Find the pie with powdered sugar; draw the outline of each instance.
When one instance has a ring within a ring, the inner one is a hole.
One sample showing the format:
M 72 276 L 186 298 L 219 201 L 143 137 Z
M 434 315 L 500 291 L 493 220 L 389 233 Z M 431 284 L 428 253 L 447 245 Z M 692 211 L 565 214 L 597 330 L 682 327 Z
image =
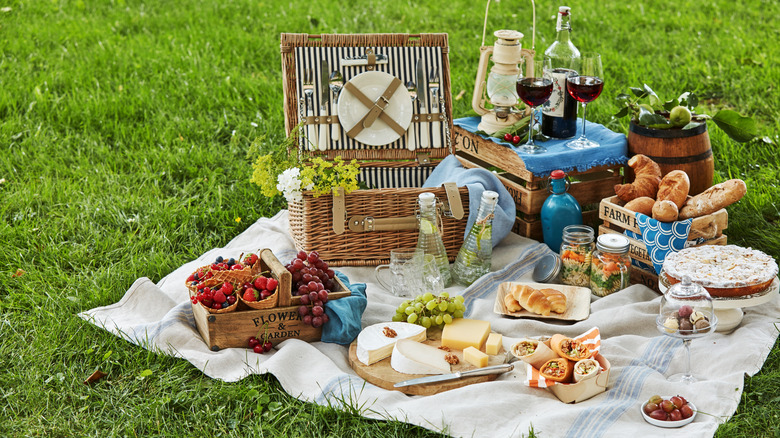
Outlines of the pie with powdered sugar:
M 694 282 L 706 288 L 712 297 L 733 297 L 750 295 L 764 290 L 769 287 L 778 273 L 778 265 L 772 257 L 758 250 L 731 245 L 705 245 L 697 247 L 687 248 L 667 256 L 663 264 L 663 270 L 670 284 L 679 283 L 686 275 Z

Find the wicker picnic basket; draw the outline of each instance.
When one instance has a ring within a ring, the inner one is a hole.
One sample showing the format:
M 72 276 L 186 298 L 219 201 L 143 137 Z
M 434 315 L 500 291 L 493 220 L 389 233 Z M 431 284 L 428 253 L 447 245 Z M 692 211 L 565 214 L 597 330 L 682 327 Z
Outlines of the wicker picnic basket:
M 315 251 L 332 266 L 368 266 L 388 262 L 390 249 L 414 246 L 418 236 L 416 212 L 419 193 L 433 192 L 440 202 L 440 228 L 449 258 L 453 261 L 463 240 L 468 213 L 468 190 L 464 187 L 420 188 L 436 165 L 454 152 L 450 136 L 452 115 L 447 38 L 446 34 L 382 34 L 334 35 L 281 34 L 282 65 L 284 80 L 284 106 L 286 130 L 289 136 L 301 123 L 306 134 L 320 132 L 323 124 L 328 133 L 338 132 L 338 139 L 326 140 L 327 146 L 316 148 L 303 137 L 294 153 L 306 154 L 332 160 L 339 156 L 346 160 L 356 159 L 360 165 L 359 179 L 372 188 L 339 195 L 315 197 L 313 193 L 304 192 L 302 201 L 289 204 L 290 229 L 298 250 Z M 395 126 L 395 120 L 387 120 L 393 97 L 407 92 L 407 86 L 403 85 L 371 101 L 382 109 L 371 108 L 355 89 L 360 87 L 358 79 L 367 79 L 366 72 L 373 72 L 371 78 L 383 74 L 401 84 L 417 83 L 418 95 L 426 90 L 420 86 L 420 71 L 428 72 L 432 83 L 438 83 L 438 102 L 425 93 L 426 103 L 419 102 L 412 107 L 407 126 Z M 365 141 L 353 133 L 358 122 L 349 130 L 346 108 L 344 101 L 347 88 L 365 105 L 366 118 L 375 111 L 375 118 L 386 122 L 394 131 L 387 130 L 389 141 Z M 338 95 L 338 114 L 320 99 L 326 85 L 324 80 L 314 80 L 314 90 L 307 96 L 304 89 L 306 78 L 321 78 L 326 68 L 343 73 L 344 87 Z

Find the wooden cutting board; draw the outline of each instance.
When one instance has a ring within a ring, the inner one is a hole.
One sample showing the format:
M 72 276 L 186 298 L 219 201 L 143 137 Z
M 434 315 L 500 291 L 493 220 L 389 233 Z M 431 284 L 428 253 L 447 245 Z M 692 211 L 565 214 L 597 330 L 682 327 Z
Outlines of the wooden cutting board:
M 368 366 L 358 360 L 356 355 L 357 341 L 353 341 L 349 349 L 349 361 L 351 366 L 357 374 L 368 382 L 387 390 L 396 390 L 409 395 L 431 395 L 472 384 L 495 380 L 500 374 L 468 377 L 447 381 L 415 385 L 398 388 L 392 386 L 396 383 L 429 375 L 417 374 L 406 374 L 395 371 L 391 366 L 391 357 L 387 358 Z M 458 357 L 460 363 L 452 366 L 452 372 L 471 370 L 477 368 L 465 361 L 461 350 L 450 351 Z M 424 343 L 437 347 L 441 346 L 441 329 L 427 329 L 428 338 Z M 506 359 L 506 352 L 502 347 L 498 355 L 489 356 L 489 365 L 498 365 L 504 363 Z

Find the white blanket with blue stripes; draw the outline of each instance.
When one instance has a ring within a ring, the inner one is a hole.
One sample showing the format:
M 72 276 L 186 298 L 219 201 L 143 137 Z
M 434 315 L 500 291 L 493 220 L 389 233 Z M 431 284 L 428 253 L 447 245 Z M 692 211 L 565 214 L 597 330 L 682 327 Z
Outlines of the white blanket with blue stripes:
M 602 353 L 612 364 L 608 391 L 578 404 L 564 405 L 548 390 L 525 387 L 523 366 L 489 383 L 476 384 L 430 396 L 409 396 L 370 385 L 350 370 L 347 347 L 319 342 L 284 341 L 270 354 L 259 355 L 240 348 L 210 351 L 197 333 L 184 281 L 190 273 L 219 255 L 231 256 L 270 247 L 281 261 L 290 260 L 295 252 L 288 231 L 286 210 L 271 218 L 262 218 L 224 247 L 211 250 L 155 283 L 145 277 L 137 280 L 118 303 L 80 313 L 81 317 L 144 348 L 188 360 L 208 376 L 227 381 L 237 381 L 251 374 L 272 373 L 288 393 L 302 400 L 339 407 L 348 402 L 352 411 L 373 419 L 396 419 L 455 436 L 474 437 L 521 437 L 532 429 L 541 437 L 681 436 L 712 437 L 720 422 L 728 420 L 738 406 L 745 376 L 759 372 L 777 337 L 780 298 L 762 306 L 746 309 L 743 321 L 732 334 L 717 333 L 691 343 L 693 372 L 704 380 L 687 387 L 668 382 L 664 376 L 684 371 L 684 352 L 680 341 L 658 334 L 654 321 L 661 297 L 644 286 L 637 285 L 592 303 L 590 318 L 574 324 L 553 323 L 530 319 L 507 319 L 493 313 L 497 285 L 504 281 L 529 280 L 535 261 L 548 250 L 543 244 L 511 234 L 494 251 L 493 271 L 465 290 L 455 286 L 449 291 L 465 294 L 469 318 L 489 320 L 494 331 L 504 334 L 505 347 L 518 337 L 550 335 L 558 332 L 572 337 L 598 325 L 602 338 Z M 641 403 L 654 394 L 669 396 L 680 393 L 691 401 L 702 411 L 691 424 L 680 429 L 660 429 L 643 421 L 640 411 Z M 375 284 L 373 268 L 340 268 L 352 282 L 367 282 L 368 305 L 362 321 L 364 326 L 388 320 L 401 300 Z

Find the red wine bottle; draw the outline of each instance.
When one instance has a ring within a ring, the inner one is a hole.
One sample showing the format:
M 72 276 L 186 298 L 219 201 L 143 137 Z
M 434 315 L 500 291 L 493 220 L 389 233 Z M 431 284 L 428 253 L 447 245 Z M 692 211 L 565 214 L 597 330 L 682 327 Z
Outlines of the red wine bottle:
M 566 6 L 561 6 L 558 13 L 557 26 L 557 35 L 556 39 L 545 52 L 545 57 L 550 59 L 554 84 L 551 98 L 543 105 L 542 126 L 542 133 L 548 137 L 559 138 L 569 138 L 574 136 L 576 132 L 577 112 L 577 101 L 570 96 L 566 89 L 567 76 L 577 74 L 574 70 L 580 57 L 580 52 L 571 41 L 570 37 L 571 27 L 571 19 L 570 8 Z

